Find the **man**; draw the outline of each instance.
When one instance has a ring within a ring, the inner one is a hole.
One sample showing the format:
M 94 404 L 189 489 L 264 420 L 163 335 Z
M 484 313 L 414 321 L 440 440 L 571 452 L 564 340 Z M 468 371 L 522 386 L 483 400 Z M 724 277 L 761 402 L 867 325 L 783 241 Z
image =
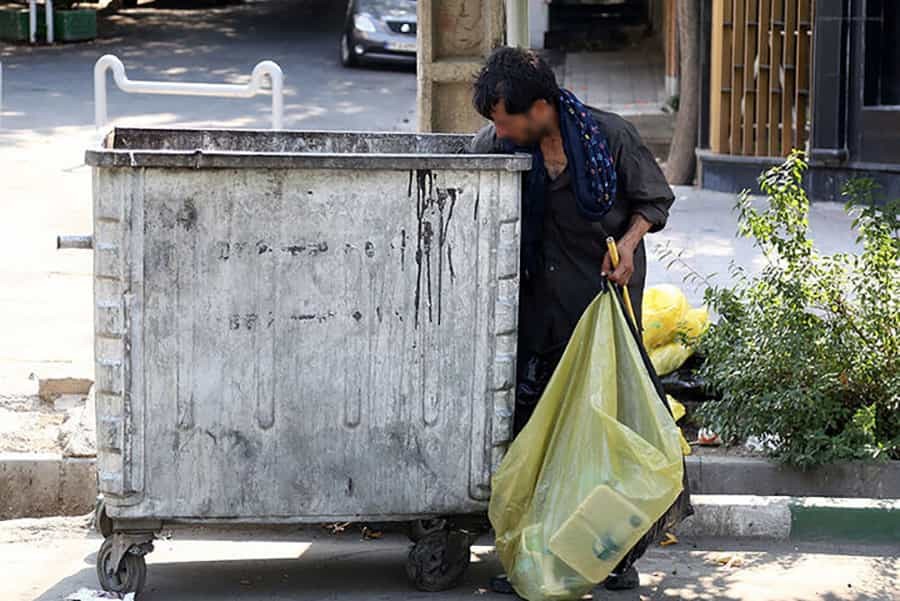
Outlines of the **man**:
M 474 84 L 474 104 L 479 113 L 492 122 L 477 133 L 470 150 L 476 153 L 520 151 L 532 153 L 533 164 L 525 179 L 522 214 L 522 264 L 514 435 L 525 426 L 544 390 L 582 313 L 604 286 L 603 278 L 628 288 L 639 327 L 646 266 L 643 237 L 664 227 L 674 196 L 652 154 L 643 143 L 634 126 L 615 114 L 587 108 L 570 92 L 559 87 L 550 66 L 530 49 L 500 48 L 491 54 Z M 621 566 L 605 581 L 607 589 L 635 588 L 639 582 L 634 566 Z M 608 236 L 615 237 L 621 262 L 613 269 L 605 241 Z M 495 578 L 491 585 L 499 592 L 513 592 L 504 577 Z

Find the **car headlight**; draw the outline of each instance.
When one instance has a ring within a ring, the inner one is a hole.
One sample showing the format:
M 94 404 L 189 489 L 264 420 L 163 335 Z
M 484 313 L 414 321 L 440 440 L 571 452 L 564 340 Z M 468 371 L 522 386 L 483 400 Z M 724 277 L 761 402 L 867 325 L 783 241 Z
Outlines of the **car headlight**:
M 358 30 L 364 32 L 372 33 L 376 31 L 375 23 L 368 15 L 359 14 L 354 16 L 354 27 Z

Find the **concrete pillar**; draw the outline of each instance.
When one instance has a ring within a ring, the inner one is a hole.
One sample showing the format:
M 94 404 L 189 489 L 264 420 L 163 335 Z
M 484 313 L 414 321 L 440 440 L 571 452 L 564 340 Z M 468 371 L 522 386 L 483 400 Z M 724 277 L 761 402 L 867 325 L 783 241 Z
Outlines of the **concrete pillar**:
M 471 85 L 486 56 L 495 48 L 502 45 L 505 39 L 505 14 L 503 0 L 419 0 L 417 4 L 418 28 L 417 76 L 418 80 L 417 106 L 419 130 L 423 132 L 451 132 L 472 133 L 486 122 L 473 108 L 471 97 Z
M 506 0 L 506 44 L 510 46 L 523 47 L 529 47 L 529 37 L 528 4 L 527 0 Z
M 548 0 L 528 0 L 528 11 L 529 47 L 539 49 L 544 48 L 544 35 L 549 29 L 549 4 Z

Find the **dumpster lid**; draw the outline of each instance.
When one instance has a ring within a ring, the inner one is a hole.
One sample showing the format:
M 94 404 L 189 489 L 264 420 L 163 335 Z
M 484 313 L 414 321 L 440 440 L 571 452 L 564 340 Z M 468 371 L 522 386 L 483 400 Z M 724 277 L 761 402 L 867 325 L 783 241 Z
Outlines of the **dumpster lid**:
M 462 134 L 435 134 L 378 132 L 237 130 L 216 129 L 114 128 L 102 141 L 99 147 L 87 150 L 85 162 L 94 167 L 210 168 L 394 169 L 398 170 L 421 169 L 494 170 L 523 171 L 531 168 L 531 156 L 526 154 L 467 154 L 466 149 L 473 136 Z

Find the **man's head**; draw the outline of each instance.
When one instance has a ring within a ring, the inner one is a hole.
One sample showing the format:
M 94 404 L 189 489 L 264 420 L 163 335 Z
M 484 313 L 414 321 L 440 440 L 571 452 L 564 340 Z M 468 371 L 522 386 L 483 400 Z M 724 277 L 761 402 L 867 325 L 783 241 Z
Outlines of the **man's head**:
M 477 111 L 486 118 L 494 122 L 498 136 L 520 145 L 529 145 L 535 143 L 557 125 L 556 107 L 559 89 L 554 73 L 547 63 L 531 50 L 503 47 L 495 50 L 486 61 L 475 82 L 473 102 Z

